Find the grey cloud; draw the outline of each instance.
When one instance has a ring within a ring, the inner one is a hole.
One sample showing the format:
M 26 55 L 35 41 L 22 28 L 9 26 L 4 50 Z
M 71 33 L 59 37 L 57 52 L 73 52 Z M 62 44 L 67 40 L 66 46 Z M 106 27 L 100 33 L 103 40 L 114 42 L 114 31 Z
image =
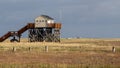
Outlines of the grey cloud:
M 60 21 L 59 13 L 61 10 L 62 16 L 62 20 L 61 20 L 63 25 L 62 34 L 63 37 L 67 37 L 68 36 L 67 33 L 69 33 L 69 36 L 77 36 L 92 37 L 102 37 L 103 35 L 103 34 L 107 37 L 107 33 L 107 32 L 112 34 L 110 35 L 108 35 L 110 37 L 120 37 L 120 36 L 117 35 L 117 36 L 111 32 L 112 31 L 115 33 L 120 34 L 119 30 L 118 32 L 118 27 L 120 24 L 119 25 L 120 19 L 119 21 L 120 15 L 120 1 L 118 0 L 1 0 L 0 3 L 0 21 L 1 25 L 5 25 L 11 23 L 11 25 L 6 25 L 9 27 L 7 28 L 5 28 L 0 34 L 1 35 L 2 35 L 9 30 L 10 30 L 9 28 L 13 29 L 16 30 L 23 26 L 27 23 L 29 22 L 33 22 L 35 17 L 36 17 L 42 14 L 46 14 L 52 16 L 56 21 Z M 18 27 L 14 28 L 15 25 L 18 25 Z M 4 27 L 1 26 L 0 29 L 3 29 Z M 112 26 L 114 23 L 114 28 L 112 28 Z M 109 31 L 110 28 L 111 31 Z M 78 30 L 80 31 L 75 31 Z M 113 36 L 112 35 L 113 34 Z

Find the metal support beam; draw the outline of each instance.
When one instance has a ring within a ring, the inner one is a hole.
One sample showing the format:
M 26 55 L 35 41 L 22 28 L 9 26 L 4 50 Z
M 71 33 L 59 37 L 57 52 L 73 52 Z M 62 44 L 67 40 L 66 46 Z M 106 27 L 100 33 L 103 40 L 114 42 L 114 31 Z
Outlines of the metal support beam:
M 54 29 L 54 42 L 60 42 L 60 29 Z
M 19 36 L 17 31 L 11 31 L 11 35 L 12 39 L 11 38 L 10 42 L 16 42 L 14 41 L 19 42 L 20 42 L 21 35 L 20 34 Z
M 35 29 L 29 29 L 28 32 L 28 42 L 35 42 L 36 40 L 36 36 Z
M 60 29 L 46 28 L 36 28 L 34 29 L 29 29 L 28 32 L 28 41 L 31 42 L 44 42 L 42 41 L 49 42 L 60 42 Z

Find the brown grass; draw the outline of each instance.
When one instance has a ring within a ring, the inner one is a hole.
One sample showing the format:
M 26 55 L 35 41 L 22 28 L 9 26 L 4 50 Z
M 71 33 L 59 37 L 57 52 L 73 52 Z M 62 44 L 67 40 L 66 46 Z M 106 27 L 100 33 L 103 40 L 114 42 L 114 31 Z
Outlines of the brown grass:
M 102 66 L 104 65 L 109 67 L 110 66 L 114 66 L 110 68 L 117 67 L 119 67 L 120 63 L 120 39 L 62 39 L 61 43 L 54 43 L 36 42 L 30 43 L 26 42 L 26 39 L 23 39 L 22 42 L 18 43 L 11 43 L 8 41 L 7 41 L 0 43 L 0 64 L 18 64 L 16 65 L 25 64 L 32 64 L 30 65 L 39 64 L 48 64 L 53 65 L 53 66 L 58 64 L 64 67 L 65 68 L 67 67 L 63 65 L 69 65 L 67 66 L 73 65 L 74 68 L 76 65 L 81 66 L 88 66 L 88 67 L 93 66 Z M 113 46 L 115 46 L 116 50 L 116 52 L 114 53 L 111 51 Z M 45 46 L 47 46 L 49 47 L 49 51 L 47 52 L 45 52 Z M 14 51 L 13 53 L 12 49 L 14 46 L 16 49 L 15 53 Z M 29 47 L 31 47 L 31 51 L 28 50 Z

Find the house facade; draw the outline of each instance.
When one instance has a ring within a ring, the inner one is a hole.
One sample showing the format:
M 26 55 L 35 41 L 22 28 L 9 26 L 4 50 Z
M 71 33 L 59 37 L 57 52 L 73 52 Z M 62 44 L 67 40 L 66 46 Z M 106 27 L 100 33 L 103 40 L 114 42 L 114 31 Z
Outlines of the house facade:
M 48 24 L 53 23 L 54 23 L 54 19 L 46 15 L 42 15 L 36 18 L 35 19 L 35 27 L 38 28 L 42 28 L 40 27 L 44 28 L 42 27 L 48 27 Z

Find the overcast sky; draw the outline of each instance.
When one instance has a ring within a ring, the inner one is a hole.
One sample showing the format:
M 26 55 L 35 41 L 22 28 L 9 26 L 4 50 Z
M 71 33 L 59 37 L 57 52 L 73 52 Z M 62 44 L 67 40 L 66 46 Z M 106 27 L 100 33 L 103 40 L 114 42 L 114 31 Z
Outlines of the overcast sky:
M 54 18 L 56 22 L 61 22 L 62 24 L 61 36 L 64 37 L 80 37 L 99 38 L 120 38 L 120 0 L 0 0 L 0 36 L 1 36 L 7 32 L 10 31 L 16 31 L 25 25 L 30 22 L 34 22 L 34 18 L 43 14 L 45 15 L 49 15 L 50 17 Z M 24 36 L 28 33 L 24 33 L 23 36 Z

